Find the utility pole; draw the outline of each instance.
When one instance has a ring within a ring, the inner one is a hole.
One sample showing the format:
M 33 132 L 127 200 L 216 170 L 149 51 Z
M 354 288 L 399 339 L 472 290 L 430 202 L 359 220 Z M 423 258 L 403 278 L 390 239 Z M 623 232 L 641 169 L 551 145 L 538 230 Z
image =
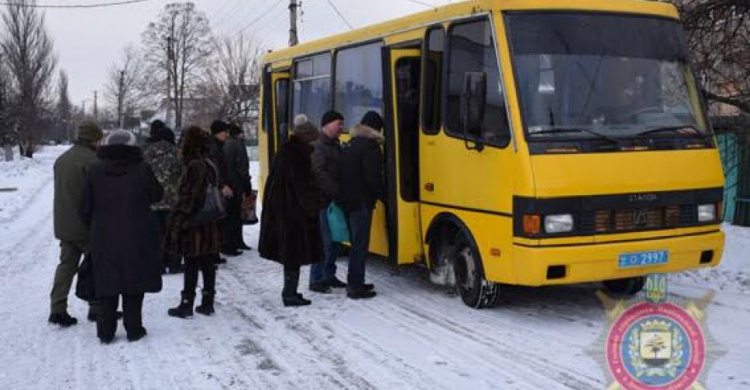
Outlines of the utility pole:
M 125 93 L 124 88 L 124 83 L 125 71 L 121 69 L 120 74 L 119 82 L 118 97 L 118 120 L 120 129 L 124 128 L 124 114 L 123 109 Z
M 290 31 L 289 46 L 295 46 L 298 44 L 297 29 L 297 9 L 299 5 L 297 4 L 297 0 L 290 0 L 289 11 L 290 9 Z
M 98 108 L 97 101 L 98 95 L 97 97 L 97 92 L 95 89 L 94 94 L 94 100 L 93 104 L 94 104 L 93 108 L 94 120 L 97 124 L 98 122 Z

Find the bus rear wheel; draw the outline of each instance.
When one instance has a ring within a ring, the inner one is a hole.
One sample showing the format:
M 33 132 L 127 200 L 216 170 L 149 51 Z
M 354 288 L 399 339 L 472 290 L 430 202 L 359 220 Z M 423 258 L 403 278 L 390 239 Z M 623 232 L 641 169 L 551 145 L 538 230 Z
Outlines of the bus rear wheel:
M 636 294 L 642 290 L 646 282 L 646 276 L 642 276 L 640 277 L 636 277 L 603 281 L 602 283 L 606 291 L 614 294 L 621 295 L 631 296 Z
M 499 293 L 499 289 L 497 284 L 487 281 L 485 278 L 482 266 L 476 250 L 468 241 L 465 237 L 461 236 L 455 243 L 447 248 L 454 271 L 456 289 L 462 300 L 466 305 L 477 309 L 494 306 L 497 301 Z

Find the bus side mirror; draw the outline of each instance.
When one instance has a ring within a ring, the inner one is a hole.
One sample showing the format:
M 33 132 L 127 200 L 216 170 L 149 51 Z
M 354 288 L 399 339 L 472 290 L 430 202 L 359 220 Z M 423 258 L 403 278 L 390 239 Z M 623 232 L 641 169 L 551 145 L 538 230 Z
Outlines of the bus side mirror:
M 484 147 L 480 140 L 481 130 L 482 123 L 484 119 L 487 94 L 487 78 L 485 72 L 464 72 L 463 89 L 461 95 L 460 105 L 461 111 L 461 121 L 463 126 L 464 138 L 467 149 L 481 151 Z M 476 134 L 475 139 L 476 147 L 468 147 L 468 134 Z

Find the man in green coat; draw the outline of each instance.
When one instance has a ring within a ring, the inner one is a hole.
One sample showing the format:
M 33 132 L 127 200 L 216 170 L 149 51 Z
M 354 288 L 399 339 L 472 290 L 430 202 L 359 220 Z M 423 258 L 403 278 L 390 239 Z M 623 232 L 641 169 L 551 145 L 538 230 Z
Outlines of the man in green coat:
M 54 165 L 54 223 L 55 237 L 60 240 L 61 253 L 60 262 L 56 270 L 51 295 L 51 313 L 48 322 L 66 327 L 77 323 L 77 319 L 69 315 L 67 311 L 67 298 L 82 255 L 90 251 L 89 231 L 79 215 L 79 210 L 87 173 L 90 166 L 98 161 L 96 151 L 104 134 L 96 124 L 88 122 L 81 125 L 77 131 L 75 144 L 58 158 Z M 95 309 L 90 305 L 89 317 L 95 319 Z

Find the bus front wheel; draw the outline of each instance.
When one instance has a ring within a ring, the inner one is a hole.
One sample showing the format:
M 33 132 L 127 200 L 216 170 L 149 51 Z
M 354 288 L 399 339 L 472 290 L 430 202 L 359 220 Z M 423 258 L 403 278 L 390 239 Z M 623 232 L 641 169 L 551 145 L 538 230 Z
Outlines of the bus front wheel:
M 494 306 L 497 301 L 499 290 L 498 285 L 492 282 L 488 282 L 485 278 L 480 260 L 476 254 L 476 249 L 470 244 L 466 238 L 462 236 L 456 240 L 455 244 L 451 245 L 447 248 L 453 267 L 456 289 L 462 300 L 467 305 L 476 309 Z
M 603 281 L 602 284 L 607 291 L 614 294 L 631 296 L 636 294 L 642 290 L 646 282 L 646 278 L 644 275 L 640 277 L 636 277 Z

